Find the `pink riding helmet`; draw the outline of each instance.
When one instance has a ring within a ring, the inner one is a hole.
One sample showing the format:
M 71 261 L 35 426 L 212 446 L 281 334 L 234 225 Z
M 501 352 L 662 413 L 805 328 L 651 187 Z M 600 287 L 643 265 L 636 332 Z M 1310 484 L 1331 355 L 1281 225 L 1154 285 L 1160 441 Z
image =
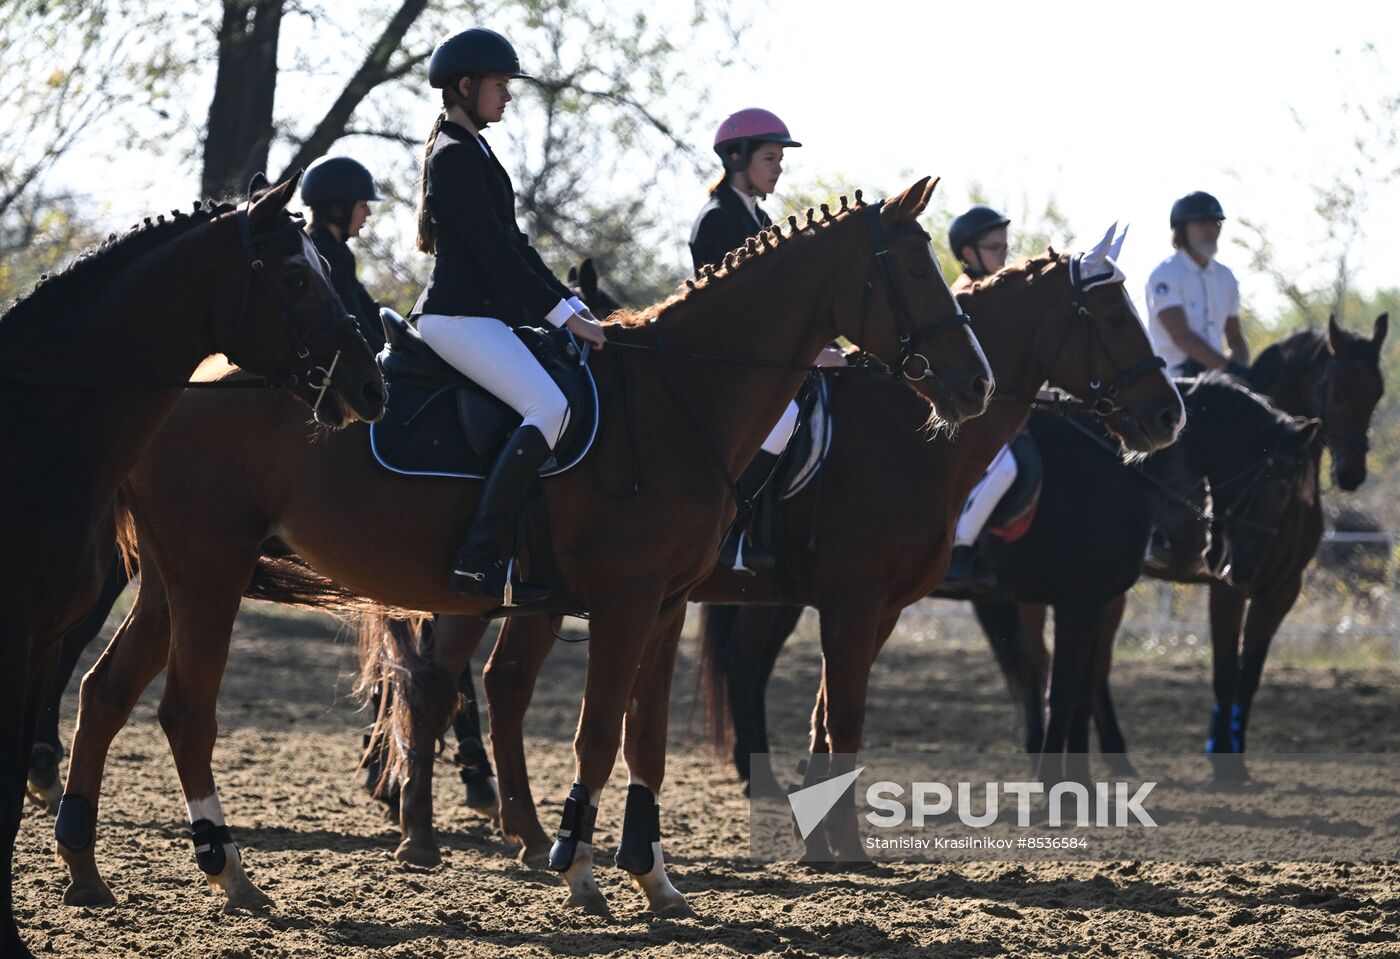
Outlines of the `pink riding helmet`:
M 759 108 L 747 108 L 732 114 L 721 123 L 715 135 L 714 149 L 724 163 L 725 169 L 732 172 L 747 168 L 751 151 L 755 144 L 765 142 L 776 143 L 785 147 L 799 147 L 803 144 L 792 139 L 786 124 L 772 112 Z M 739 155 L 736 160 L 731 155 L 736 149 Z

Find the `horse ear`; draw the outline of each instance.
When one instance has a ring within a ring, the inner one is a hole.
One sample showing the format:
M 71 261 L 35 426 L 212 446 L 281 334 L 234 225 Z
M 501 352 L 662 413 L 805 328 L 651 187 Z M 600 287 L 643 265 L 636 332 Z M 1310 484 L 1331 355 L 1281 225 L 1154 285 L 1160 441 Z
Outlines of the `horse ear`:
M 594 263 L 590 257 L 585 259 L 579 267 L 579 286 L 584 292 L 586 297 L 596 295 L 598 288 L 598 277 Z
M 1294 417 L 1293 426 L 1285 442 L 1286 446 L 1295 451 L 1302 451 L 1310 447 L 1319 435 L 1321 427 L 1321 420 L 1317 418 L 1310 418 Z
M 931 195 L 933 187 L 937 181 L 926 175 L 900 194 L 886 201 L 884 209 L 894 209 L 904 216 L 914 218 L 923 212 Z
M 577 286 L 578 278 L 578 267 L 570 266 L 566 279 L 566 283 L 571 286 Z
M 248 215 L 250 223 L 264 229 L 284 210 L 294 194 L 303 172 L 298 170 L 281 183 L 266 189 L 258 199 L 254 201 Z
M 1378 351 L 1388 332 L 1388 312 L 1380 315 L 1374 323 L 1371 341 L 1373 345 Z
M 1097 267 L 1104 263 L 1110 253 L 1117 228 L 1116 220 L 1109 228 L 1095 247 L 1083 255 L 1082 262 L 1090 275 L 1098 272 Z
M 1335 315 L 1329 315 L 1328 326 L 1328 349 L 1330 354 L 1335 355 L 1343 344 L 1344 340 L 1342 329 L 1336 321 Z
M 1129 226 L 1125 225 L 1113 241 L 1109 250 L 1109 255 L 1115 262 L 1119 259 L 1126 236 L 1128 232 Z

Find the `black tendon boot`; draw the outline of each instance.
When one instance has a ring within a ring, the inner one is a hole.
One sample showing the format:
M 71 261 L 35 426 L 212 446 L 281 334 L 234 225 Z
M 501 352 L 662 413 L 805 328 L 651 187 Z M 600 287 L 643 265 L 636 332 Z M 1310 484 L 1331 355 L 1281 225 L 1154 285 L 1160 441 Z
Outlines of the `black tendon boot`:
M 776 560 L 770 552 L 754 543 L 748 531 L 753 518 L 750 514 L 749 521 L 742 526 L 737 522 L 731 528 L 721 549 L 720 562 L 739 572 L 760 572 L 772 569 Z M 755 499 L 769 478 L 779 458 L 779 454 L 774 454 L 760 449 L 738 480 L 737 484 L 739 493 L 743 500 Z
M 536 480 L 540 466 L 549 458 L 551 451 L 542 433 L 535 426 L 521 426 L 510 436 L 489 473 L 466 540 L 454 559 L 451 576 L 451 588 L 460 595 L 489 597 L 500 605 L 506 605 L 510 589 L 508 564 L 502 560 L 505 539 L 513 534 L 518 516 L 528 494 Z M 536 589 L 527 597 L 522 590 L 515 589 L 514 602 L 533 601 L 542 597 Z

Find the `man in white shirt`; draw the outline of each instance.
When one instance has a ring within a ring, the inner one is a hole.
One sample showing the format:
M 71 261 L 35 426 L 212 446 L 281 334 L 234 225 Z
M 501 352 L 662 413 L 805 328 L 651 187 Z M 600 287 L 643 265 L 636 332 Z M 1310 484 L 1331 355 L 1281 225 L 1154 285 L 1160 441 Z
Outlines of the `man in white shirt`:
M 1172 243 L 1177 252 L 1154 268 L 1148 282 L 1149 331 L 1156 353 L 1165 359 L 1172 375 L 1192 375 L 1212 368 L 1242 374 L 1249 366 L 1249 352 L 1241 330 L 1238 283 L 1230 270 L 1215 260 L 1224 214 L 1219 201 L 1208 193 L 1198 191 L 1178 199 L 1171 208 Z M 1222 341 L 1230 353 L 1222 352 Z

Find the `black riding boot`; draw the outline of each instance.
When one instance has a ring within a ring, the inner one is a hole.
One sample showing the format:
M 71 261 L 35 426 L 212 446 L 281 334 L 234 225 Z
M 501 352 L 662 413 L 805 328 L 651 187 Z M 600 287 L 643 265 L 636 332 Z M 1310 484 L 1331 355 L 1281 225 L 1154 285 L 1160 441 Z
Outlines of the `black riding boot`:
M 958 545 L 952 549 L 949 566 L 940 584 L 943 589 L 966 590 L 976 592 L 983 592 L 992 589 L 996 584 L 996 577 L 981 561 L 974 546 Z
M 741 528 L 737 523 L 732 527 L 721 549 L 720 560 L 723 564 L 740 572 L 760 572 L 772 569 L 775 563 L 774 557 L 770 552 L 754 543 L 749 533 L 753 518 L 751 513 L 748 523 Z M 770 476 L 779 458 L 779 454 L 774 454 L 760 449 L 738 480 L 737 484 L 740 496 L 746 501 L 757 496 Z
M 521 426 L 510 436 L 489 473 L 466 540 L 454 559 L 451 576 L 451 588 L 459 594 L 466 596 L 486 596 L 505 606 L 508 587 L 508 564 L 502 560 L 506 538 L 513 535 L 517 519 L 527 496 L 536 481 L 540 466 L 549 458 L 551 451 L 542 433 L 535 426 Z M 543 590 L 532 589 L 528 597 L 521 589 L 514 589 L 514 602 L 527 602 L 543 598 Z

